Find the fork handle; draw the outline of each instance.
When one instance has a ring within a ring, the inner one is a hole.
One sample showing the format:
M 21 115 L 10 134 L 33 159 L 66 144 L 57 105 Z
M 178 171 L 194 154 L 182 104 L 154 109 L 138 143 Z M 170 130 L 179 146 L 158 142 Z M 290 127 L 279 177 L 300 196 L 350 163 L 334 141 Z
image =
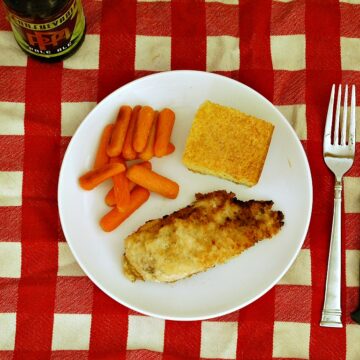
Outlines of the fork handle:
M 324 303 L 320 325 L 326 327 L 342 327 L 341 316 L 341 210 L 342 182 L 336 179 L 335 186 L 334 207 L 332 227 L 328 263 Z

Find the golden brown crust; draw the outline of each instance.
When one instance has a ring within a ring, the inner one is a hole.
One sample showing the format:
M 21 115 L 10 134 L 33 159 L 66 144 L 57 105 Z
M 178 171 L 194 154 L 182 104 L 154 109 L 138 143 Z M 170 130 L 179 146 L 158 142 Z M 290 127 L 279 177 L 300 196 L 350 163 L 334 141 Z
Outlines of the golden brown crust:
M 183 162 L 189 169 L 193 171 L 216 176 L 224 178 L 234 182 L 252 186 L 256 184 L 260 177 L 270 144 L 274 126 L 270 123 L 252 116 L 243 113 L 235 109 L 206 101 L 200 107 L 193 122 L 186 144 L 185 151 L 183 155 Z
M 131 280 L 139 279 L 162 282 L 173 282 L 225 262 L 261 240 L 270 238 L 278 232 L 283 224 L 283 214 L 279 211 L 271 211 L 273 201 L 250 201 L 242 202 L 235 198 L 234 194 L 223 191 L 215 191 L 207 194 L 196 194 L 196 201 L 188 206 L 160 219 L 152 220 L 147 222 L 125 240 L 124 270 L 127 277 Z

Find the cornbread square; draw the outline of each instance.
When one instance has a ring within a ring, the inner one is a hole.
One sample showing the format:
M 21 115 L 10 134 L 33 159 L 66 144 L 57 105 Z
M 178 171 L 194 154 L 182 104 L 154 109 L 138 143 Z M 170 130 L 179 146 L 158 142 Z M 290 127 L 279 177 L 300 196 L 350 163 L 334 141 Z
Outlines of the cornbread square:
M 267 154 L 271 139 L 274 127 L 271 123 L 246 114 L 232 108 L 213 103 L 209 101 L 205 101 L 198 110 L 195 117 L 187 140 L 183 157 L 183 162 L 190 170 L 201 173 L 217 176 L 231 181 L 249 186 L 257 184 L 261 174 Z

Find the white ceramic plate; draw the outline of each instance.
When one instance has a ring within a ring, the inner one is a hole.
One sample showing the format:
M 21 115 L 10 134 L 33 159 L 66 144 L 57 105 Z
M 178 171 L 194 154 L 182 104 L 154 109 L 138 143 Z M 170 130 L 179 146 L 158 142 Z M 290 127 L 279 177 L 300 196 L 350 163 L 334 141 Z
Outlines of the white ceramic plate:
M 209 73 L 193 71 L 173 71 L 148 76 L 127 84 L 111 94 L 95 107 L 82 123 L 73 137 L 64 157 L 59 180 L 58 198 L 61 223 L 68 243 L 78 263 L 94 283 L 115 300 L 142 313 L 162 318 L 178 320 L 198 320 L 219 316 L 243 307 L 257 299 L 277 283 L 293 262 L 301 247 L 308 229 L 312 205 L 312 184 L 308 162 L 301 144 L 288 122 L 272 104 L 254 90 L 232 79 Z M 280 233 L 272 239 L 263 241 L 226 264 L 172 284 L 160 284 L 137 281 L 133 283 L 124 278 L 121 262 L 124 238 L 133 232 L 147 220 L 161 217 L 187 205 L 193 201 L 195 192 L 208 192 L 219 189 L 231 190 L 241 199 L 273 200 L 276 208 L 285 214 L 285 224 Z M 78 177 L 91 168 L 100 134 L 105 125 L 114 121 L 121 104 L 137 105 L 150 105 L 157 109 L 169 106 L 176 112 L 176 120 L 172 140 L 176 147 L 176 152 L 168 157 L 152 160 L 154 170 L 176 180 L 180 185 L 180 192 L 177 200 L 169 200 L 152 193 L 150 200 L 112 233 L 103 233 L 98 224 L 99 219 L 110 209 L 104 204 L 104 197 L 111 185 L 110 180 L 89 193 L 78 186 Z M 275 128 L 267 159 L 258 185 L 250 188 L 214 177 L 192 173 L 183 166 L 181 160 L 185 142 L 195 113 L 200 104 L 207 99 L 273 122 Z

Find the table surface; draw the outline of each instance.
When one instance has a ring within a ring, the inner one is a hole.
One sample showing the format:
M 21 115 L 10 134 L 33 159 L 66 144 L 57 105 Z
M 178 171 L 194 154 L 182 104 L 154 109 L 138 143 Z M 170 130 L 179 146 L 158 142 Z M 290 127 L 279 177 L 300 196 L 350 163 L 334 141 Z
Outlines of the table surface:
M 342 303 L 344 328 L 340 329 L 321 328 L 319 324 L 323 300 L 332 213 L 333 178 L 322 160 L 322 136 L 331 83 L 360 84 L 360 1 L 250 0 L 181 0 L 143 1 L 83 0 L 87 23 L 87 37 L 81 49 L 67 61 L 49 65 L 29 59 L 20 51 L 13 38 L 2 7 L 0 11 L 0 347 L 0 359 L 50 359 L 137 358 L 166 359 L 187 358 L 264 359 L 360 359 L 360 326 L 352 322 L 349 313 L 356 308 L 359 300 L 360 228 L 360 156 L 344 180 Z M 194 69 L 218 73 L 243 82 L 261 93 L 278 107 L 295 129 L 306 151 L 313 175 L 314 205 L 310 228 L 301 252 L 290 270 L 276 286 L 260 299 L 243 309 L 210 321 L 184 322 L 166 321 L 141 315 L 111 300 L 86 277 L 73 258 L 61 230 L 57 206 L 57 179 L 63 155 L 72 135 L 87 113 L 108 94 L 129 81 L 156 72 L 175 69 Z

